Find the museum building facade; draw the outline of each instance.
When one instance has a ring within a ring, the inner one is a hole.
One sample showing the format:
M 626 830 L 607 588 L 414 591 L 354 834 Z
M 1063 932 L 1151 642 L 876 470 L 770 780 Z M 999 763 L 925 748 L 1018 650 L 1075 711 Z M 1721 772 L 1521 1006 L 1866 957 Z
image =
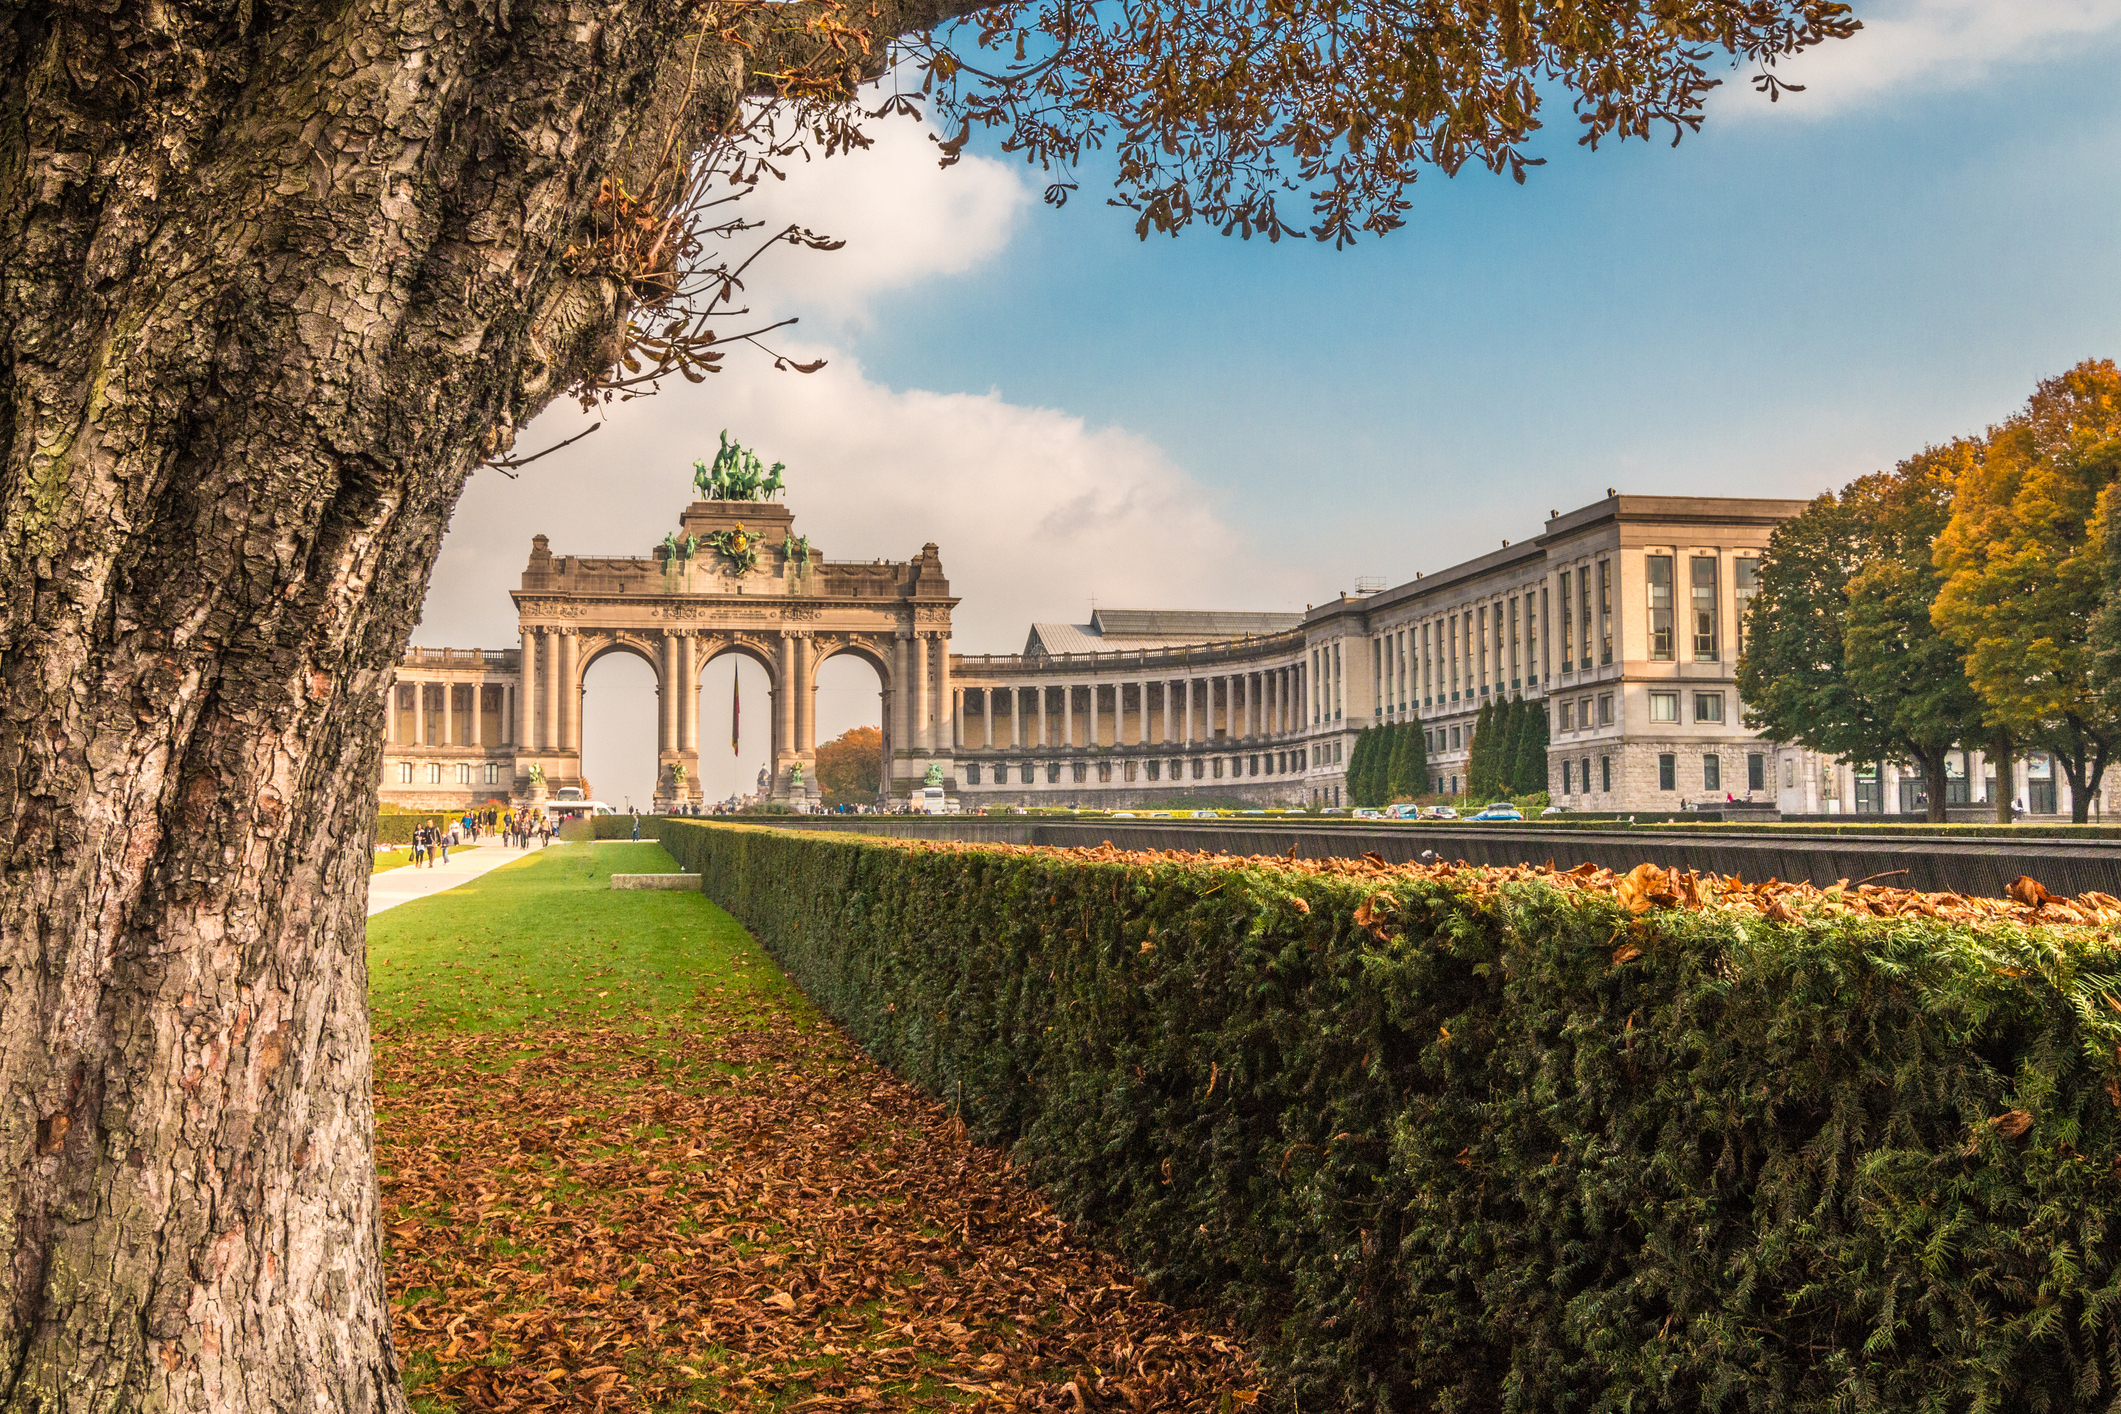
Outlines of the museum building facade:
M 726 652 L 747 654 L 765 670 L 772 691 L 769 794 L 795 804 L 815 799 L 815 673 L 833 655 L 857 653 L 881 680 L 885 796 L 896 801 L 936 783 L 967 807 L 1047 804 L 1148 809 L 1187 801 L 1289 806 L 1346 804 L 1346 764 L 1363 727 L 1418 721 L 1426 735 L 1432 792 L 1463 792 L 1475 720 L 1483 705 L 1520 698 L 1540 703 L 1549 722 L 1549 795 L 1584 811 L 1658 812 L 1743 802 L 1796 815 L 1915 810 L 1913 772 L 1844 762 L 1766 740 L 1744 728 L 1736 673 L 1760 556 L 1774 527 L 1803 508 L 1799 500 L 1609 495 L 1580 509 L 1551 515 L 1538 535 L 1371 594 L 1342 593 L 1299 614 L 1098 609 L 1087 624 L 1032 624 L 1021 653 L 971 656 L 949 652 L 953 598 L 934 544 L 907 561 L 828 561 L 795 535 L 788 507 L 757 501 L 695 500 L 662 546 L 644 557 L 555 556 L 540 535 L 515 594 L 521 639 L 511 650 L 408 649 L 389 691 L 382 798 L 417 809 L 454 809 L 580 783 L 582 675 L 606 652 L 633 652 L 655 669 L 661 699 L 657 808 L 699 805 L 697 686 L 706 663 Z M 2019 767 L 2034 812 L 2068 810 L 2067 784 L 2038 756 Z M 1955 756 L 1954 804 L 1988 799 L 1986 763 L 1977 751 Z

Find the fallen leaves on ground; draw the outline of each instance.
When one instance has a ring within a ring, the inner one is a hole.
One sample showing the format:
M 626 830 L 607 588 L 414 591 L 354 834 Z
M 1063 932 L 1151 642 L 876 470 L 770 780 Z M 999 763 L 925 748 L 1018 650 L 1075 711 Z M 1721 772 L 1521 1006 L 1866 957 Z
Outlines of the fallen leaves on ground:
M 1245 856 L 1185 850 L 1121 850 L 1107 843 L 1097 847 L 1063 847 L 871 837 L 868 842 L 919 851 L 1041 854 L 1081 861 L 1145 866 L 1170 862 L 1209 868 L 1273 869 L 1295 874 L 1357 878 L 1385 883 L 1411 879 L 1448 881 L 1475 897 L 1494 894 L 1503 884 L 1535 880 L 1581 893 L 1611 897 L 1638 914 L 1660 908 L 1737 909 L 1785 923 L 1820 914 L 1929 917 L 1952 922 L 2114 927 L 2121 924 L 2121 899 L 2096 890 L 2071 898 L 2054 895 L 2028 876 L 2013 880 L 2004 898 L 1924 891 L 1843 880 L 1825 888 L 1806 882 L 1745 882 L 1733 875 L 1665 869 L 1646 862 L 1623 874 L 1586 863 L 1564 871 L 1551 865 L 1477 866 L 1465 862 L 1391 863 L 1376 855 L 1312 859 L 1281 855 Z M 1370 927 L 1367 902 L 1355 918 L 1358 926 Z M 1308 905 L 1298 898 L 1291 902 L 1307 913 Z
M 644 1011 L 630 1024 L 479 1034 L 385 1027 L 376 1036 L 379 1132 L 398 1349 L 413 1373 L 416 1397 L 443 1408 L 488 1411 L 715 1409 L 1223 1410 L 1252 1401 L 1258 1381 L 1249 1359 L 1223 1324 L 1147 1299 L 1116 1261 L 1082 1244 L 998 1152 L 968 1142 L 963 1124 L 859 1054 L 840 1033 L 755 996 L 740 1002 L 705 993 L 693 1009 L 658 1026 Z

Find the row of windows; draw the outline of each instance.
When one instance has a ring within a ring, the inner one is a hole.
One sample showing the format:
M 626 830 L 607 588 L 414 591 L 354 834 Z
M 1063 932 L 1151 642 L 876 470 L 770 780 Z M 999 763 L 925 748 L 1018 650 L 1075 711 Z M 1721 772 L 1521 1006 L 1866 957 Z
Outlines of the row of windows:
M 473 785 L 475 770 L 482 772 L 484 785 L 500 784 L 500 763 L 488 762 L 480 766 L 470 763 L 458 763 L 453 766 L 454 782 L 460 785 Z M 445 783 L 445 763 L 427 763 L 425 774 L 426 783 L 437 785 Z M 415 763 L 400 761 L 397 765 L 397 784 L 415 784 Z
M 1034 785 L 1042 763 L 1047 784 L 1060 783 L 1064 769 L 1070 772 L 1072 783 L 1087 784 L 1093 767 L 1099 784 L 1113 783 L 1115 765 L 1121 769 L 1119 779 L 1131 783 L 1143 777 L 1152 782 L 1163 780 L 1167 762 L 1155 759 L 1144 761 L 1129 759 L 1123 761 L 1019 763 L 1014 767 L 1018 784 Z M 1289 774 L 1306 770 L 1307 751 L 1299 750 L 1238 756 L 1190 758 L 1191 778 L 1197 779 Z M 983 783 L 983 765 L 975 762 L 964 764 L 967 785 L 978 786 Z M 1003 786 L 1011 783 L 1011 765 L 1004 763 L 993 766 L 993 785 Z M 1188 758 L 1168 761 L 1169 779 L 1174 782 L 1185 778 Z
M 1591 792 L 1592 758 L 1585 757 L 1580 760 L 1563 760 L 1561 768 L 1561 792 L 1565 795 Z M 1722 779 L 1722 760 L 1718 753 L 1705 753 L 1701 759 L 1701 789 L 1709 791 L 1726 789 Z M 1765 790 L 1766 786 L 1765 754 L 1751 753 L 1746 756 L 1746 788 L 1749 792 Z M 1663 791 L 1677 791 L 1678 758 L 1676 753 L 1660 753 L 1658 757 L 1659 789 Z M 1611 757 L 1602 755 L 1598 759 L 1598 792 L 1609 793 L 1612 789 Z
M 1377 712 L 1404 711 L 1415 697 L 1423 707 L 1517 690 L 1540 683 L 1538 626 L 1548 607 L 1549 590 L 1543 587 L 1475 606 L 1373 640 L 1373 664 L 1378 691 Z M 1609 558 L 1563 570 L 1557 575 L 1560 672 L 1612 665 L 1614 657 L 1613 561 Z M 1718 556 L 1689 556 L 1687 605 L 1691 655 L 1696 662 L 1719 660 Z M 1645 561 L 1649 603 L 1651 660 L 1675 660 L 1675 556 L 1649 553 Z M 1744 612 L 1756 593 L 1758 559 L 1749 556 L 1733 558 L 1734 591 L 1738 606 L 1738 651 L 1744 653 Z

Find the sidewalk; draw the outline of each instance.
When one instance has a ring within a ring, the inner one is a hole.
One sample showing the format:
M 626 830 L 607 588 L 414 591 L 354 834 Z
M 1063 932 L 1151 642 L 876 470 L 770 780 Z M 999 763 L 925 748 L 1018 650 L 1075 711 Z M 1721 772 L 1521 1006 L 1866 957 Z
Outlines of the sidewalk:
M 453 851 L 449 862 L 430 868 L 417 868 L 409 864 L 371 876 L 367 915 L 371 916 L 400 904 L 445 891 L 511 862 L 540 852 L 536 845 L 526 850 L 483 841 L 477 848 L 467 851 Z

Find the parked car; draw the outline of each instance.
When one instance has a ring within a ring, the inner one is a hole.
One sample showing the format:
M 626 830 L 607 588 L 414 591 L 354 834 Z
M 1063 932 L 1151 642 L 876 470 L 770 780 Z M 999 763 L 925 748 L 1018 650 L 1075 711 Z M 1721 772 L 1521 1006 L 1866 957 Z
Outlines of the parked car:
M 1542 818 L 1572 813 L 1570 807 L 1560 804 L 1551 804 L 1540 812 Z
M 1397 804 L 1388 808 L 1385 813 L 1388 818 L 1396 820 L 1409 820 L 1421 818 L 1421 811 L 1418 806 L 1411 804 Z
M 1190 813 L 1190 818 L 1214 820 L 1220 818 L 1217 812 L 1212 810 L 1195 810 Z
M 1523 821 L 1523 813 L 1514 805 L 1503 801 L 1492 804 L 1470 817 L 1473 822 Z
M 1241 816 L 1263 816 L 1268 812 L 1258 809 L 1251 809 L 1238 812 Z
M 1361 819 L 1376 820 L 1388 818 L 1382 809 L 1365 807 L 1356 809 L 1353 813 L 1353 818 Z
M 1152 811 L 1148 813 L 1147 818 L 1158 819 L 1168 819 L 1172 818 L 1171 813 L 1166 811 Z
M 1419 818 L 1434 820 L 1457 820 L 1461 818 L 1455 808 L 1447 805 L 1440 805 L 1421 808 Z
M 1137 818 L 1136 813 L 1131 811 L 1116 811 L 1111 813 L 1111 818 Z

